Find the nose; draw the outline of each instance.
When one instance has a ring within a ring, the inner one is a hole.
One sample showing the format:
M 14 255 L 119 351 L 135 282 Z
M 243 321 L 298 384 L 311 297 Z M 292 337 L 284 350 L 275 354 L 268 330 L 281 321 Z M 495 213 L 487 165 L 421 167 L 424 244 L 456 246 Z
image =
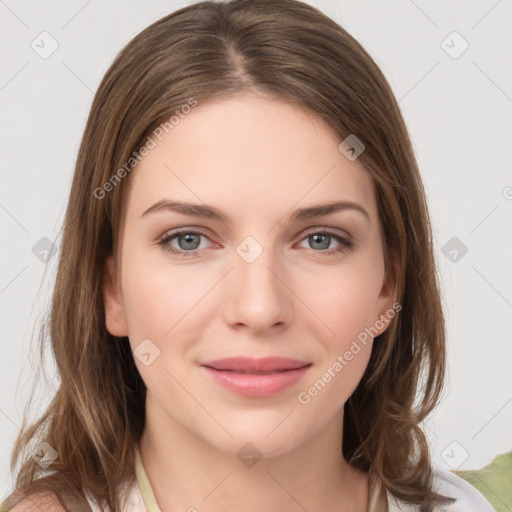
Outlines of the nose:
M 283 269 L 274 258 L 272 250 L 268 249 L 263 251 L 254 261 L 248 262 L 238 254 L 234 254 L 234 267 L 227 277 L 224 314 L 227 323 L 234 329 L 250 331 L 255 334 L 267 333 L 271 330 L 281 330 L 290 324 L 292 315 L 292 305 L 291 300 L 292 294 L 286 284 L 286 279 Z

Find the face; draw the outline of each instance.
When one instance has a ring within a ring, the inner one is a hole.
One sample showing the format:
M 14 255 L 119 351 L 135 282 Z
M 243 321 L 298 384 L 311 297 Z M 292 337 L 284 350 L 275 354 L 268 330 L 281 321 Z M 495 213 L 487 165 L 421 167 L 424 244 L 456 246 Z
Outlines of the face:
M 372 338 L 386 329 L 395 298 L 393 281 L 385 274 L 382 242 L 373 181 L 358 161 L 349 161 L 338 149 L 341 140 L 318 116 L 279 100 L 248 94 L 199 104 L 147 154 L 132 174 L 120 238 L 117 273 L 110 258 L 107 265 L 104 289 L 107 329 L 116 336 L 128 335 L 138 370 L 148 389 L 147 415 L 166 432 L 189 432 L 222 451 L 234 454 L 249 440 L 266 456 L 279 455 L 333 426 L 340 431 L 344 404 L 359 383 L 371 354 Z M 281 357 L 295 360 L 287 370 L 272 360 L 269 367 L 240 367 L 217 363 L 216 370 L 202 364 L 239 355 L 254 358 Z M 312 208 L 339 202 L 338 209 L 311 210 Z M 198 207 L 178 207 L 176 203 L 191 203 Z

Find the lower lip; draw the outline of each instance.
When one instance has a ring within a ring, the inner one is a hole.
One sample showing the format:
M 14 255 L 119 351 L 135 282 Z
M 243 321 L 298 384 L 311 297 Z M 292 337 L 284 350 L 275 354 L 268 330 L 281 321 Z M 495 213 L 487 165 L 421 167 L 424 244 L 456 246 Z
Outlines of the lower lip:
M 263 398 L 272 396 L 277 394 L 300 381 L 311 366 L 311 365 L 300 368 L 282 371 L 271 374 L 263 374 L 237 373 L 233 371 L 224 371 L 216 370 L 206 366 L 202 366 L 214 380 L 233 392 L 245 397 L 256 398 Z

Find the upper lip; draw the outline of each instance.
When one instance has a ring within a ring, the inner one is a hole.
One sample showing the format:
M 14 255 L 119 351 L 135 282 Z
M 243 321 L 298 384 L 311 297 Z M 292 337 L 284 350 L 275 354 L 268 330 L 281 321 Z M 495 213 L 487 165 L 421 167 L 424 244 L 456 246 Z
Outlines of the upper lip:
M 217 370 L 231 370 L 247 372 L 268 372 L 295 369 L 310 365 L 311 363 L 284 357 L 266 357 L 258 359 L 244 356 L 238 356 L 203 362 L 200 364 Z

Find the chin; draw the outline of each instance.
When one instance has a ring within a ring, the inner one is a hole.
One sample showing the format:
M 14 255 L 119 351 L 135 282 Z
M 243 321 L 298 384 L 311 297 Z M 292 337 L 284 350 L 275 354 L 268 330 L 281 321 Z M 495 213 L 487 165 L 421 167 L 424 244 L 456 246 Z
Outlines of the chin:
M 273 423 L 273 425 L 264 428 L 260 425 L 257 429 L 253 425 L 246 428 L 238 430 L 228 429 L 233 438 L 222 434 L 214 439 L 204 439 L 220 451 L 227 455 L 239 458 L 241 462 L 244 457 L 253 457 L 259 459 L 267 459 L 280 456 L 293 450 L 301 443 L 301 439 L 293 435 L 289 428 L 282 426 L 275 427 L 280 423 Z

